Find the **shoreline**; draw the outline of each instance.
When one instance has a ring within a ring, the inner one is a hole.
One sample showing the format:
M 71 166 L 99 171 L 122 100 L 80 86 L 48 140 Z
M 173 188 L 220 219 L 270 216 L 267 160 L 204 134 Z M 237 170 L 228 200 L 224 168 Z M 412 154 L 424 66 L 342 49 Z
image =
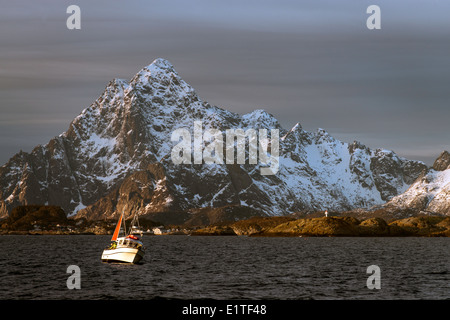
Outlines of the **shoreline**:
M 263 218 L 256 217 L 234 222 L 227 222 L 189 229 L 169 231 L 161 234 L 146 233 L 142 236 L 175 236 L 179 235 L 192 236 L 236 236 L 259 237 L 303 237 L 307 238 L 318 237 L 410 237 L 450 237 L 450 217 L 414 217 L 387 222 L 380 218 L 373 218 L 360 221 L 353 217 L 334 217 L 304 218 L 283 220 L 267 217 Z M 112 235 L 112 230 L 107 230 L 103 228 L 90 228 L 82 230 L 0 230 L 0 235 L 27 235 L 31 236 L 50 235 L 65 235 L 69 236 L 90 235 L 98 235 L 103 236 Z
M 285 217 L 253 217 L 248 219 L 231 222 L 221 222 L 213 225 L 187 227 L 177 226 L 172 228 L 168 228 L 162 232 L 157 234 L 151 231 L 143 234 L 147 236 L 169 235 L 210 236 L 238 236 L 261 237 L 450 237 L 450 217 L 425 216 L 400 219 L 387 222 L 381 218 L 372 218 L 361 220 L 349 216 L 333 217 L 303 217 L 298 219 Z M 114 225 L 106 225 L 102 222 L 93 222 L 89 226 L 77 227 L 67 225 L 50 226 L 45 230 L 22 230 L 0 229 L 0 235 L 112 235 Z
M 170 234 L 158 235 L 159 236 L 183 236 L 206 237 L 240 237 L 263 238 L 449 238 L 450 236 L 446 235 L 382 235 L 384 236 L 376 235 L 305 235 L 299 235 L 286 233 L 282 234 L 266 234 L 262 235 L 258 234 L 250 235 L 241 235 L 203 234 L 187 234 L 183 235 L 177 234 Z M 111 234 L 80 233 L 59 233 L 53 232 L 39 233 L 17 232 L 7 232 L 9 233 L 0 232 L 0 237 L 5 236 L 75 236 L 106 236 Z M 156 235 L 145 235 L 142 237 L 152 237 Z

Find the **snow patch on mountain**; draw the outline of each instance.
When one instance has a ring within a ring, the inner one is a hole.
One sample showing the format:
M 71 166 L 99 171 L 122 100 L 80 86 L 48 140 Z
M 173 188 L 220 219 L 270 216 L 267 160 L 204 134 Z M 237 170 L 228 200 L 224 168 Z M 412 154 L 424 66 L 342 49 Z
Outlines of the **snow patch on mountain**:
M 427 212 L 450 215 L 450 168 L 443 171 L 438 171 L 431 169 L 419 177 L 407 190 L 407 191 L 395 197 L 384 206 L 388 208 L 400 208 L 404 209 L 409 208 Z

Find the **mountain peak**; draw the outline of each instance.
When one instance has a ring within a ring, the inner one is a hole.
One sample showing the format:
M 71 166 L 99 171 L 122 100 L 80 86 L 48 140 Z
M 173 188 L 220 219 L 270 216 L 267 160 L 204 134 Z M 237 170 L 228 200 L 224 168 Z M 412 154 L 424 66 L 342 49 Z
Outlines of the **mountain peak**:
M 437 171 L 443 171 L 449 168 L 450 168 L 450 153 L 447 151 L 443 151 L 435 161 L 433 165 L 433 169 Z
M 153 102 L 151 103 L 161 103 L 164 101 L 168 101 L 173 105 L 185 105 L 185 102 L 199 101 L 199 99 L 192 87 L 182 79 L 170 62 L 161 58 L 159 58 L 154 60 L 151 64 L 143 68 L 129 81 L 129 89 L 139 91 L 144 98 L 150 98 Z M 179 101 L 175 104 L 175 100 Z
M 174 72 L 175 71 L 173 66 L 168 60 L 161 58 L 157 58 L 149 65 L 146 67 L 150 70 L 165 70 L 170 72 Z
M 130 84 L 134 87 L 138 85 L 145 85 L 154 81 L 159 82 L 170 82 L 170 78 L 176 78 L 181 79 L 170 62 L 161 58 L 159 58 L 154 60 L 151 64 L 143 68 L 131 79 Z
M 335 142 L 335 138 L 330 135 L 326 130 L 322 128 L 318 128 L 314 134 L 315 139 L 316 143 L 321 143 L 325 142 L 329 143 L 333 143 Z
M 302 130 L 303 130 L 301 125 L 298 121 L 281 139 L 282 140 L 284 140 L 289 136 L 293 134 L 301 134 Z
M 150 64 L 146 66 L 139 71 L 137 75 L 142 75 L 151 76 L 156 77 L 178 75 L 174 67 L 169 61 L 162 58 L 157 58 Z

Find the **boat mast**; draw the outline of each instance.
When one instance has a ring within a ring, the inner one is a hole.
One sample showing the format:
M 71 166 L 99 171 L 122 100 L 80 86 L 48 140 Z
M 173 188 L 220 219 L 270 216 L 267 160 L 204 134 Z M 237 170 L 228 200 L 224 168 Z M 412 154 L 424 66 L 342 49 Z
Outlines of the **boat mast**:
M 126 230 L 126 224 L 125 222 L 126 220 L 124 216 L 124 214 L 122 211 L 123 226 L 124 230 L 123 228 L 124 232 L 124 237 L 128 236 L 127 235 Z
M 141 231 L 140 228 L 139 221 L 137 213 L 135 213 L 132 220 L 129 231 L 129 234 L 138 233 Z M 134 230 L 135 229 L 137 230 Z

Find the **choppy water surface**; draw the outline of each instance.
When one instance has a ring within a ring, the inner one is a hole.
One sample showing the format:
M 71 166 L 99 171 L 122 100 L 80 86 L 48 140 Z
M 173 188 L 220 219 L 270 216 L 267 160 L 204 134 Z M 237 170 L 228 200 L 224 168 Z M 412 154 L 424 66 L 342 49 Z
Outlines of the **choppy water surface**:
M 450 239 L 446 238 L 262 238 L 238 237 L 143 236 L 147 251 L 143 263 L 138 265 L 112 264 L 102 263 L 100 259 L 103 248 L 109 244 L 110 236 L 0 236 L 0 299 L 151 299 L 157 297 L 187 299 L 211 298 L 216 299 L 442 299 L 450 299 Z M 70 265 L 78 265 L 81 270 L 81 290 L 68 290 L 66 283 L 69 276 L 66 269 Z M 369 265 L 378 265 L 381 270 L 381 289 L 369 290 L 366 285 L 369 276 L 366 272 Z

